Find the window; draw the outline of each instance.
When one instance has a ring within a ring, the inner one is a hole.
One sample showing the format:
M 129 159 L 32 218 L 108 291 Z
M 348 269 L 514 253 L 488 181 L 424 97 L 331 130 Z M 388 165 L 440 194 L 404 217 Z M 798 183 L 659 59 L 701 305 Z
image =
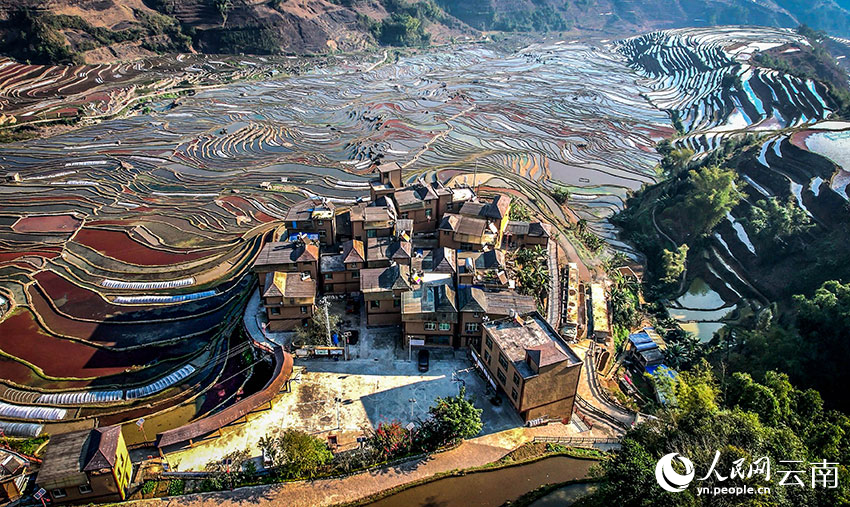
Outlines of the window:
M 376 309 L 380 308 L 380 301 L 376 300 L 372 300 L 371 302 L 370 300 L 370 308 L 372 309 Z
M 485 362 L 489 364 L 491 357 L 491 356 L 489 352 L 485 350 L 484 352 L 484 356 Z
M 401 218 L 403 219 L 407 219 L 409 218 L 409 214 L 406 212 L 405 212 L 401 214 Z
M 393 307 L 395 308 L 399 308 L 401 305 L 400 299 L 394 299 L 393 302 Z
M 432 210 L 430 209 L 425 209 L 425 217 L 428 221 L 429 220 L 432 218 Z
M 448 204 L 447 202 L 446 209 L 449 210 L 453 210 L 453 204 L 454 203 L 450 202 Z
M 282 310 L 278 307 L 271 307 L 270 310 L 271 315 L 280 315 L 281 311 Z
M 444 236 L 448 236 L 450 233 L 450 231 L 443 231 L 443 234 Z
M 333 284 L 326 284 L 325 288 L 326 292 L 330 293 L 333 292 Z
M 497 369 L 497 377 L 502 385 L 504 385 L 506 381 L 506 377 L 504 373 L 503 373 L 501 369 Z
M 473 333 L 478 331 L 479 329 L 479 324 L 474 322 L 469 322 L 471 323 L 466 323 L 466 327 L 465 328 L 467 333 Z
M 301 313 L 306 314 L 308 311 L 308 307 L 302 305 L 300 309 L 301 309 Z
M 499 363 L 503 368 L 507 369 L 507 364 L 508 366 L 507 360 L 504 355 L 500 352 L 499 357 Z
M 428 331 L 432 331 L 436 329 L 436 327 L 437 327 L 435 322 L 425 322 L 424 325 L 424 329 Z
M 67 494 L 64 488 L 56 488 L 51 491 L 51 494 L 54 499 L 63 498 L 67 496 Z
M 373 229 L 370 229 L 366 231 L 367 233 L 367 238 L 375 238 L 377 235 L 377 231 Z
M 517 389 L 512 389 L 511 396 L 514 401 L 516 401 L 518 398 L 518 394 L 516 390 Z
M 81 485 L 78 487 L 80 494 L 88 494 L 92 492 L 92 488 L 87 484 L 83 484 L 85 485 Z
M 473 315 L 474 318 L 478 318 L 480 317 L 480 313 L 478 312 L 474 312 Z
M 318 220 L 317 223 L 318 226 L 323 226 L 323 222 L 322 220 Z
M 334 273 L 325 273 L 324 275 L 324 279 L 327 280 L 332 280 L 334 275 L 332 274 Z
M 449 323 L 440 323 L 439 326 L 439 330 L 442 331 L 449 331 L 451 328 L 451 324 Z
M 492 344 L 493 346 L 492 338 L 491 340 L 490 336 L 486 336 L 485 339 L 485 343 L 488 349 L 492 349 Z
M 514 384 L 519 385 L 520 383 L 520 378 L 517 373 L 514 373 L 512 379 Z
M 295 300 L 294 298 L 290 298 L 289 300 L 289 304 L 293 305 L 295 304 Z
M 353 262 L 355 263 L 350 263 L 349 269 L 358 269 L 359 267 L 359 263 Z
M 359 271 L 353 271 L 351 274 L 352 279 L 359 279 Z

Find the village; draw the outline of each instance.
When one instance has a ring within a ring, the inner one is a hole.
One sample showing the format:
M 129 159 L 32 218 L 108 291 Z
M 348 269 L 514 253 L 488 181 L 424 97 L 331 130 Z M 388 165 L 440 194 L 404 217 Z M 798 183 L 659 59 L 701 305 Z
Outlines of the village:
M 242 324 L 256 350 L 275 358 L 275 376 L 264 390 L 213 416 L 157 434 L 155 455 L 147 446 L 128 444 L 117 425 L 50 437 L 36 482 L 55 503 L 131 498 L 147 478 L 207 471 L 212 463 L 229 461 L 235 453 L 248 459 L 258 471 L 271 464 L 258 440 L 293 427 L 322 439 L 333 452 L 356 451 L 379 424 L 394 420 L 409 427 L 427 417 L 429 403 L 464 392 L 482 412 L 482 439 L 507 451 L 521 443 L 543 439 L 605 449 L 616 447 L 616 437 L 643 416 L 615 399 L 599 381 L 623 383 L 623 361 L 637 371 L 655 372 L 664 358 L 664 341 L 650 328 L 637 329 L 616 359 L 608 297 L 610 281 L 602 274 L 590 279 L 567 257 L 551 224 L 510 219 L 512 206 L 525 206 L 507 195 L 481 196 L 469 185 L 450 186 L 418 179 L 405 186 L 399 163 L 379 165 L 368 196 L 337 206 L 327 198 L 308 198 L 292 206 L 280 226 L 273 230 L 252 264 L 257 287 L 247 305 Z M 26 456 L 10 456 L 7 462 L 27 467 Z M 90 455 L 86 463 L 73 460 L 81 452 Z M 622 268 L 628 276 L 638 277 L 631 268 Z M 137 429 L 145 432 L 143 418 Z

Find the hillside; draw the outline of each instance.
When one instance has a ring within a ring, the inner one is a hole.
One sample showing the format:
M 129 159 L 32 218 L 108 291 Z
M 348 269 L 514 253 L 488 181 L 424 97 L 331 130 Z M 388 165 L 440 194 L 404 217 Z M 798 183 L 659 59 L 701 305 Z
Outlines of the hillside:
M 850 6 L 838 1 L 761 0 L 757 2 L 742 0 L 647 0 L 462 0 L 227 0 L 0 0 L 0 53 L 34 63 L 102 63 L 136 58 L 164 52 L 183 52 L 267 54 L 301 54 L 356 49 L 376 45 L 419 45 L 481 35 L 480 31 L 553 31 L 616 36 L 663 28 L 728 24 L 746 24 L 791 27 L 804 23 L 838 36 L 850 37 Z

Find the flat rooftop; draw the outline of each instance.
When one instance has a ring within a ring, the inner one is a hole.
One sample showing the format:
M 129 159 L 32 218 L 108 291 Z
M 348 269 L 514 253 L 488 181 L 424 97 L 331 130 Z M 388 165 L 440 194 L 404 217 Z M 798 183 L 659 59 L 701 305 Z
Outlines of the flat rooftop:
M 541 351 L 540 355 L 546 359 L 548 364 L 565 360 L 572 364 L 581 364 L 581 360 L 561 338 L 559 334 L 537 312 L 521 315 L 522 324 L 517 319 L 511 318 L 485 323 L 484 328 L 492 337 L 521 374 L 528 377 L 534 374 L 525 363 L 526 351 Z

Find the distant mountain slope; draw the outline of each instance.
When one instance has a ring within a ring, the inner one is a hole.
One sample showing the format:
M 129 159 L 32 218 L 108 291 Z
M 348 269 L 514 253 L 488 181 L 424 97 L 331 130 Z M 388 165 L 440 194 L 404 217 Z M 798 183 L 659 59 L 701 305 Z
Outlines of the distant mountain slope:
M 554 31 L 581 34 L 629 35 L 660 28 L 730 24 L 746 24 L 793 27 L 803 23 L 841 37 L 850 37 L 850 0 L 342 0 L 0 0 L 0 53 L 37 63 L 101 62 L 142 56 L 158 51 L 197 51 L 209 53 L 312 53 L 356 49 L 380 43 L 416 45 L 430 41 L 443 42 L 453 37 L 476 36 L 482 31 Z

